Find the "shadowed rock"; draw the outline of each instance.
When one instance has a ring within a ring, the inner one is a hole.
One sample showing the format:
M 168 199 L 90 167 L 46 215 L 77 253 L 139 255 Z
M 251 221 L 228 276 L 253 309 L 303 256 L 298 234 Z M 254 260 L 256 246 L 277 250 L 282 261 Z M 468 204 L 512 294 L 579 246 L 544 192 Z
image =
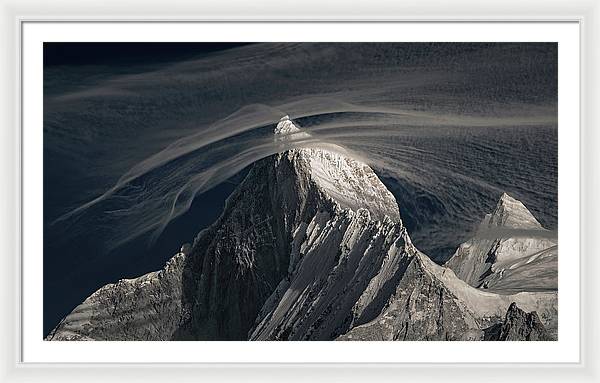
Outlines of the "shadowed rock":
M 500 341 L 545 341 L 554 340 L 548 332 L 535 311 L 528 313 L 522 310 L 513 302 L 509 307 L 503 322 L 497 324 L 485 330 L 485 340 Z

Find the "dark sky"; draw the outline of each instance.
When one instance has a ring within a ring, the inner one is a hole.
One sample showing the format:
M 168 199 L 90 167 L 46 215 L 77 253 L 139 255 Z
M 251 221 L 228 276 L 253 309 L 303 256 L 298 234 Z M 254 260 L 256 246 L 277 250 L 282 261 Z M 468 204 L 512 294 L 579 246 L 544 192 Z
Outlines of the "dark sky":
M 66 182 L 65 169 L 69 169 L 69 160 L 54 152 L 45 139 L 44 162 L 44 216 L 45 228 L 44 251 L 44 336 L 70 311 L 93 291 L 105 284 L 122 278 L 133 277 L 161 268 L 168 259 L 175 254 L 184 241 L 191 241 L 199 230 L 213 222 L 221 212 L 226 198 L 234 189 L 239 177 L 221 185 L 206 193 L 193 205 L 189 212 L 172 223 L 155 245 L 148 247 L 147 238 L 141 238 L 107 254 L 97 247 L 97 243 L 92 238 L 83 236 L 74 241 L 61 239 L 61 228 L 48 223 L 64 211 L 66 201 L 85 190 L 96 188 L 94 182 L 81 177 L 72 177 L 72 182 Z M 69 72 L 95 73 L 95 68 L 111 68 L 110 74 L 146 71 L 183 60 L 201 58 L 210 54 L 249 44 L 241 43 L 44 43 L 44 69 L 51 70 Z M 45 84 L 45 92 L 51 92 L 60 87 L 63 80 L 58 80 L 57 86 Z M 90 151 L 88 158 L 93 164 L 94 160 Z M 64 80 L 67 87 L 73 80 Z M 97 75 L 106 75 L 99 71 Z M 57 184 L 56 180 L 65 180 Z
M 186 59 L 201 57 L 209 53 L 225 50 L 245 45 L 249 43 L 194 43 L 166 42 L 156 43 L 152 42 L 144 43 L 109 42 L 103 43 L 87 43 L 53 42 L 44 44 L 44 68 L 60 65 L 122 65 L 127 66 L 143 64 L 157 64 Z

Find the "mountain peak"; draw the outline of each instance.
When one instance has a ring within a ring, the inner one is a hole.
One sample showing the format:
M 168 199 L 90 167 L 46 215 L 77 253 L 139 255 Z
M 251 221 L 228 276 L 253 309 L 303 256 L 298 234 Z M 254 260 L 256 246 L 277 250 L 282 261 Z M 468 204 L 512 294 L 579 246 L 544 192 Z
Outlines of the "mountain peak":
M 491 215 L 487 215 L 483 223 L 492 226 L 515 228 L 541 228 L 541 225 L 523 203 L 507 194 L 503 192 L 494 210 Z
M 503 192 L 500 198 L 499 203 L 503 203 L 517 201 L 517 200 L 513 198 L 505 192 Z
M 290 120 L 289 115 L 285 115 L 285 116 L 281 118 L 274 130 L 274 134 L 279 135 L 289 134 L 292 133 L 300 131 L 300 129 Z
M 343 208 L 357 212 L 361 208 L 367 209 L 374 220 L 382 220 L 387 216 L 395 221 L 400 221 L 400 216 L 398 206 L 394 196 L 385 186 L 370 167 L 366 164 L 352 158 L 345 153 L 341 147 L 331 146 L 331 150 L 319 148 L 301 149 L 301 155 L 309 166 L 311 178 L 322 192 L 338 203 Z
M 557 268 L 556 258 L 557 244 L 555 239 L 548 237 L 548 233 L 522 203 L 504 192 L 492 213 L 485 216 L 476 235 L 460 245 L 452 257 L 446 262 L 446 266 L 452 269 L 458 277 L 473 286 L 506 293 L 529 291 L 555 291 L 557 287 L 556 279 L 551 276 L 557 273 L 540 272 L 540 270 L 553 270 Z
M 398 206 L 394 196 L 385 186 L 371 168 L 365 163 L 357 159 L 346 149 L 336 144 L 324 142 L 315 142 L 313 138 L 310 147 L 306 147 L 289 149 L 278 156 L 288 157 L 296 166 L 294 177 L 300 177 L 316 186 L 320 193 L 326 198 L 343 209 L 347 209 L 357 212 L 361 209 L 366 209 L 374 220 L 383 221 L 386 216 L 393 221 L 400 222 L 400 216 Z M 299 128 L 287 115 L 281 118 L 274 130 L 275 138 L 277 142 L 285 142 L 293 137 L 295 139 L 311 138 L 311 134 Z M 275 161 L 281 165 L 282 161 Z M 290 177 L 289 172 L 285 177 Z

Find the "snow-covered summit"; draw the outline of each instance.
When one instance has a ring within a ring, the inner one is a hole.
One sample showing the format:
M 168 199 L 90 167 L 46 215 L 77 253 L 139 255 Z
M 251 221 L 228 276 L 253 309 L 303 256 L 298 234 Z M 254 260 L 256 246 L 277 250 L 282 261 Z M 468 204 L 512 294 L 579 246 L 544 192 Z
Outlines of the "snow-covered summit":
M 374 220 L 383 220 L 386 216 L 395 221 L 400 221 L 400 216 L 398 206 L 394 196 L 386 187 L 370 167 L 366 164 L 353 158 L 351 153 L 341 146 L 328 143 L 315 143 L 311 142 L 309 147 L 289 150 L 290 154 L 298 156 L 296 160 L 301 162 L 308 171 L 300 176 L 308 176 L 317 186 L 323 194 L 329 197 L 343 209 L 349 209 L 356 212 L 360 209 L 366 209 Z M 290 134 L 295 138 L 310 137 L 310 133 L 303 131 L 295 125 L 286 115 L 279 122 L 275 130 L 275 135 Z
M 541 225 L 523 203 L 513 198 L 506 193 L 503 193 L 498 202 L 494 211 L 486 216 L 483 222 L 483 225 L 521 229 L 542 229 Z
M 287 115 L 283 117 L 282 117 L 276 127 L 274 131 L 276 135 L 290 134 L 291 133 L 298 132 L 300 129 L 293 124 L 288 115 Z
M 452 269 L 459 278 L 476 287 L 503 289 L 507 292 L 526 291 L 534 286 L 536 291 L 545 290 L 553 290 L 555 285 L 552 276 L 556 277 L 555 266 L 547 266 L 556 262 L 556 251 L 550 252 L 546 250 L 557 246 L 557 241 L 549 235 L 549 231 L 544 229 L 528 209 L 519 201 L 504 193 L 499 200 L 493 212 L 485 216 L 476 235 L 459 246 L 452 258 L 447 261 L 446 266 Z M 509 289 L 501 278 L 508 276 L 507 269 L 516 271 L 515 276 L 511 277 Z M 551 279 L 544 275 L 534 275 L 538 273 L 551 273 Z M 545 286 L 539 287 L 542 280 Z M 543 263 L 542 267 L 538 266 Z

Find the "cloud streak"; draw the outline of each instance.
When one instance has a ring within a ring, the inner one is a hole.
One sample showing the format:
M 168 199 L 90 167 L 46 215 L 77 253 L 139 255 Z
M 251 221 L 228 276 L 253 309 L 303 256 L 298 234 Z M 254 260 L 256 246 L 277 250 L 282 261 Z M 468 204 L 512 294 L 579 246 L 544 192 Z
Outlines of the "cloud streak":
M 478 217 L 495 195 L 507 190 L 492 176 L 464 170 L 477 168 L 484 159 L 492 167 L 506 144 L 496 136 L 515 128 L 556 128 L 556 95 L 554 85 L 545 72 L 555 56 L 552 48 L 544 50 L 535 45 L 464 46 L 449 50 L 442 46 L 315 44 L 257 44 L 136 74 L 109 76 L 100 81 L 82 74 L 48 73 L 53 94 L 45 99 L 45 141 L 55 154 L 81 162 L 82 174 L 88 158 L 93 158 L 93 165 L 104 163 L 97 172 L 101 192 L 53 217 L 53 225 L 63 225 L 77 235 L 77 228 L 102 227 L 109 250 L 147 233 L 155 240 L 170 222 L 188 210 L 194 198 L 226 180 L 258 160 L 284 150 L 330 144 L 340 145 L 404 188 L 404 197 L 422 201 L 424 197 L 440 203 L 426 220 L 433 224 L 468 216 Z M 273 125 L 286 114 L 311 134 L 290 136 L 285 142 L 273 140 Z M 57 84 L 67 83 L 64 77 L 77 76 L 80 85 L 59 90 Z M 472 152 L 455 152 L 445 144 L 459 140 Z M 534 162 L 526 152 L 516 154 L 523 163 Z M 530 173 L 535 170 L 524 168 L 505 171 Z M 530 58 L 529 67 L 514 58 Z M 498 142 L 490 145 L 481 140 L 485 136 Z

